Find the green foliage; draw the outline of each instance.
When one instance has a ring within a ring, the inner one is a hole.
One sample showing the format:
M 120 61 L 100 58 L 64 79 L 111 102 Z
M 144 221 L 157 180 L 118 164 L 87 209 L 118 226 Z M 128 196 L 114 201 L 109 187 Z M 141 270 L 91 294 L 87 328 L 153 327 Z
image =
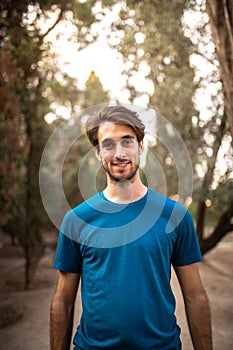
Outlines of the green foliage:
M 127 0 L 120 13 L 120 19 L 111 26 L 117 32 L 124 32 L 119 36 L 123 39 L 118 46 L 124 58 L 126 68 L 124 72 L 127 76 L 128 82 L 127 86 L 131 95 L 131 103 L 139 97 L 147 93 L 135 84 L 135 78 L 137 74 L 144 67 L 148 68 L 146 77 L 153 82 L 154 91 L 149 97 L 149 105 L 164 116 L 175 126 L 185 143 L 192 159 L 194 170 L 194 201 L 192 207 L 197 216 L 198 238 L 203 237 L 205 217 L 207 224 L 212 220 L 212 224 L 224 219 L 224 212 L 229 220 L 230 215 L 231 201 L 230 196 L 225 193 L 225 186 L 221 180 L 221 171 L 216 171 L 219 162 L 218 153 L 221 148 L 221 142 L 226 134 L 223 124 L 224 120 L 222 86 L 219 79 L 217 59 L 215 53 L 208 45 L 211 41 L 211 37 L 206 16 L 201 14 L 205 9 L 204 2 L 169 1 Z M 156 144 L 149 152 L 145 172 L 149 175 L 148 182 L 160 191 L 162 183 L 160 177 L 155 175 L 160 169 L 153 166 L 149 159 L 150 154 L 154 155 L 163 169 L 163 173 L 166 178 L 166 195 L 176 195 L 178 179 L 174 163 L 164 145 L 158 140 Z M 227 54 L 223 53 L 226 47 L 227 39 L 223 39 L 228 35 L 222 19 L 223 6 L 230 19 L 232 10 L 228 4 L 217 6 L 211 1 L 207 1 L 212 19 L 212 26 L 218 25 L 218 31 L 214 30 L 212 34 L 216 37 L 220 33 L 221 38 L 217 39 L 218 45 L 220 65 L 231 51 L 227 48 Z M 195 93 L 198 89 L 215 85 L 208 113 L 208 119 L 202 117 L 195 108 Z M 193 52 L 201 57 L 203 64 L 211 64 L 212 72 L 208 75 L 201 70 L 196 78 L 194 69 L 190 67 L 190 56 Z M 226 82 L 225 87 L 225 113 L 231 126 L 232 114 L 228 111 L 232 105 L 232 97 L 230 92 L 226 93 L 226 86 L 230 87 L 230 74 L 225 74 L 224 78 Z M 194 17 L 198 11 L 199 19 L 195 28 L 186 30 L 189 24 L 184 25 L 183 19 L 184 11 L 192 11 Z M 232 180 L 232 167 L 229 166 L 225 177 L 225 181 Z M 213 205 L 207 208 L 202 205 L 208 197 L 213 199 Z M 230 60 L 229 58 L 220 73 L 227 72 L 226 68 Z M 216 181 L 220 181 L 215 191 L 210 188 L 216 185 Z M 230 229 L 225 223 L 224 233 Z M 220 233 L 218 239 L 214 238 L 213 243 L 222 238 Z M 226 149 L 225 157 L 229 159 L 229 153 Z M 225 144 L 224 148 L 231 148 Z M 207 247 L 210 249 L 212 243 Z
M 51 98 L 45 89 L 52 88 L 52 81 L 50 87 L 45 78 L 51 71 L 55 74 L 56 67 L 42 64 L 48 45 L 43 45 L 44 37 L 36 20 L 47 15 L 41 11 L 46 10 L 53 11 L 51 7 L 42 3 L 41 9 L 38 2 L 9 2 L 1 4 L 0 22 L 2 27 L 0 32 L 1 40 L 1 53 L 6 61 L 7 57 L 4 48 L 8 45 L 18 71 L 18 76 L 10 88 L 14 87 L 15 99 L 19 104 L 20 109 L 16 110 L 16 102 L 10 109 L 5 108 L 5 113 L 1 119 L 1 127 L 4 120 L 12 120 L 12 125 L 20 125 L 14 128 L 16 145 L 19 139 L 24 147 L 25 152 L 21 154 L 20 162 L 23 166 L 23 170 L 20 190 L 12 196 L 13 185 L 7 197 L 7 209 L 10 214 L 8 225 L 4 221 L 5 227 L 11 234 L 15 233 L 14 226 L 19 228 L 17 235 L 19 240 L 25 251 L 26 265 L 26 287 L 28 287 L 39 260 L 43 253 L 42 230 L 43 226 L 46 222 L 45 215 L 40 197 L 39 182 L 39 168 L 41 156 L 49 135 L 50 129 L 43 117 L 50 111 Z M 54 97 L 58 94 L 61 102 L 69 91 L 68 87 L 71 80 L 67 78 L 62 91 L 62 84 L 57 84 L 53 90 Z M 48 1 L 52 7 L 55 3 L 63 12 L 67 7 L 68 1 Z M 5 101 L 0 97 L 3 106 L 7 107 L 6 100 L 12 98 L 10 89 L 8 89 Z M 35 18 L 33 22 L 28 15 L 29 5 L 33 7 Z M 8 77 L 11 69 L 5 65 L 2 76 Z M 13 182 L 18 173 L 8 172 L 9 180 Z M 12 167 L 13 162 L 6 159 L 6 166 Z M 3 154 L 11 153 L 4 144 Z M 7 127 L 7 137 L 11 137 L 11 128 Z M 74 94 L 74 84 L 71 85 Z
M 102 0 L 102 2 L 103 6 L 110 7 L 116 2 L 113 0 Z
M 197 153 L 197 145 L 194 138 L 199 139 L 200 135 L 194 132 L 191 120 L 192 116 L 198 114 L 193 105 L 192 99 L 195 91 L 194 78 L 194 72 L 189 63 L 190 54 L 193 49 L 191 41 L 184 36 L 181 22 L 184 10 L 186 5 L 186 1 L 127 1 L 128 8 L 122 9 L 119 22 L 115 23 L 116 31 L 121 29 L 125 33 L 119 47 L 128 68 L 124 71 L 128 78 L 128 85 L 131 95 L 131 101 L 133 102 L 142 95 L 148 94 L 149 98 L 149 107 L 151 107 L 164 116 L 174 125 L 183 139 L 190 152 L 192 158 L 194 161 Z M 159 163 L 163 168 L 167 181 L 167 193 L 170 195 L 177 193 L 177 176 L 176 169 L 167 149 L 158 141 L 150 151 L 159 159 Z M 142 70 L 142 66 L 147 68 L 146 78 L 153 83 L 154 93 L 150 94 L 145 91 L 140 91 L 133 81 L 133 77 Z M 159 188 L 159 179 L 156 180 L 150 171 L 145 171 L 155 179 L 149 179 L 149 183 L 154 183 L 154 187 Z
M 85 135 L 83 133 L 72 146 L 69 150 L 64 162 L 63 169 L 63 186 L 66 197 L 71 207 L 73 207 L 82 202 L 82 196 L 80 192 L 79 184 L 78 179 L 79 170 L 84 158 L 88 152 L 90 148 L 90 146 Z M 81 125 L 81 120 L 77 119 L 73 127 L 80 131 Z
M 80 118 L 74 120 L 74 125 L 73 127 L 80 131 L 84 130 L 82 134 L 78 139 L 72 146 L 69 151 L 66 158 L 63 169 L 63 179 L 64 191 L 69 202 L 72 207 L 80 203 L 83 199 L 78 186 L 78 176 L 80 168 L 86 156 L 90 150 L 90 144 L 85 134 L 85 129 L 82 123 L 82 119 L 80 115 Z M 102 85 L 99 79 L 92 70 L 89 77 L 86 82 L 85 86 L 85 90 L 83 92 L 82 101 L 81 105 L 83 109 L 93 106 L 105 103 L 109 101 L 108 93 L 104 90 Z M 97 161 L 94 156 L 89 159 L 90 164 L 88 169 L 90 178 L 96 178 L 96 185 L 98 189 L 103 188 L 105 184 L 105 176 L 104 172 L 100 171 L 96 177 L 95 171 L 97 163 Z M 93 176 L 91 175 L 93 171 Z M 91 185 L 95 186 L 95 184 Z
M 99 79 L 95 74 L 94 71 L 92 71 L 87 81 L 86 80 L 84 95 L 84 102 L 82 107 L 85 108 L 96 105 L 105 103 L 109 101 L 108 93 L 104 90 L 102 85 Z
M 88 0 L 84 2 L 75 1 L 74 0 L 72 9 L 74 17 L 75 18 L 77 18 L 79 23 L 82 25 L 89 27 L 94 21 L 95 19 L 94 15 L 92 13 L 92 8 L 96 2 L 96 0 Z

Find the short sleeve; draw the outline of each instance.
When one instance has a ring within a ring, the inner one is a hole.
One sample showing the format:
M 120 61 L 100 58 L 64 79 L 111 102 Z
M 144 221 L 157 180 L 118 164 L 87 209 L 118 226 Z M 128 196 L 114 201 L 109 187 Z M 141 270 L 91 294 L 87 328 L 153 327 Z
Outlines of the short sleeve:
M 74 232 L 77 228 L 74 227 L 72 220 L 69 220 L 69 215 L 66 215 L 63 221 L 59 235 L 56 253 L 54 264 L 54 268 L 61 271 L 68 272 L 76 273 L 80 274 L 82 270 L 82 261 L 80 251 L 80 244 L 71 238 L 69 238 L 74 236 Z
M 202 257 L 199 245 L 195 227 L 192 217 L 189 211 L 187 210 L 185 215 L 177 228 L 178 232 L 176 241 L 172 257 L 172 262 L 173 266 L 183 266 L 202 261 Z

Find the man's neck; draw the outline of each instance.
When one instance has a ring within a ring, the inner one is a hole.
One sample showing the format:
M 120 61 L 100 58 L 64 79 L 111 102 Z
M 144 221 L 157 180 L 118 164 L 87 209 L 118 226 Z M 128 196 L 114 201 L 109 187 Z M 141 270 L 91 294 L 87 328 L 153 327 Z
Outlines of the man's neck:
M 124 204 L 134 202 L 139 200 L 143 197 L 144 197 L 147 192 L 147 187 L 142 183 L 140 178 L 138 174 L 132 181 L 126 180 L 122 180 L 118 182 L 114 182 L 110 179 L 108 177 L 107 182 L 107 186 L 105 190 L 104 189 L 104 194 L 107 199 L 113 202 Z

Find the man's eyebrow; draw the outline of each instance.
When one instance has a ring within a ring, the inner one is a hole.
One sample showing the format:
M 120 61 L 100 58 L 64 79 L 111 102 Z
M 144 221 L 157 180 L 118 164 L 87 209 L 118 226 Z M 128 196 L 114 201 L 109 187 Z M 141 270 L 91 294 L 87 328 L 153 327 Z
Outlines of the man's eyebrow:
M 136 137 L 132 135 L 126 135 L 121 138 L 122 139 L 128 138 L 126 139 L 130 138 L 128 139 L 133 139 Z
M 133 139 L 136 137 L 132 135 L 125 135 L 119 138 L 120 139 Z M 102 144 L 106 142 L 113 141 L 115 141 L 115 139 L 107 138 L 105 139 L 101 142 Z
M 103 142 L 100 143 L 105 143 L 110 141 L 110 142 L 115 140 L 108 138 L 105 139 L 101 141 Z

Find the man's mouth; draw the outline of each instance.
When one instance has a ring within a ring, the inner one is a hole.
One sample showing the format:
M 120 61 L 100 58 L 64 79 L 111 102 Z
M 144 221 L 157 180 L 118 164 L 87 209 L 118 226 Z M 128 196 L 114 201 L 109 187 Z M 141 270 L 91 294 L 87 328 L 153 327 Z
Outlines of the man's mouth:
M 112 165 L 115 166 L 124 168 L 125 167 L 129 164 L 130 164 L 130 161 L 125 161 L 123 162 L 113 162 Z

